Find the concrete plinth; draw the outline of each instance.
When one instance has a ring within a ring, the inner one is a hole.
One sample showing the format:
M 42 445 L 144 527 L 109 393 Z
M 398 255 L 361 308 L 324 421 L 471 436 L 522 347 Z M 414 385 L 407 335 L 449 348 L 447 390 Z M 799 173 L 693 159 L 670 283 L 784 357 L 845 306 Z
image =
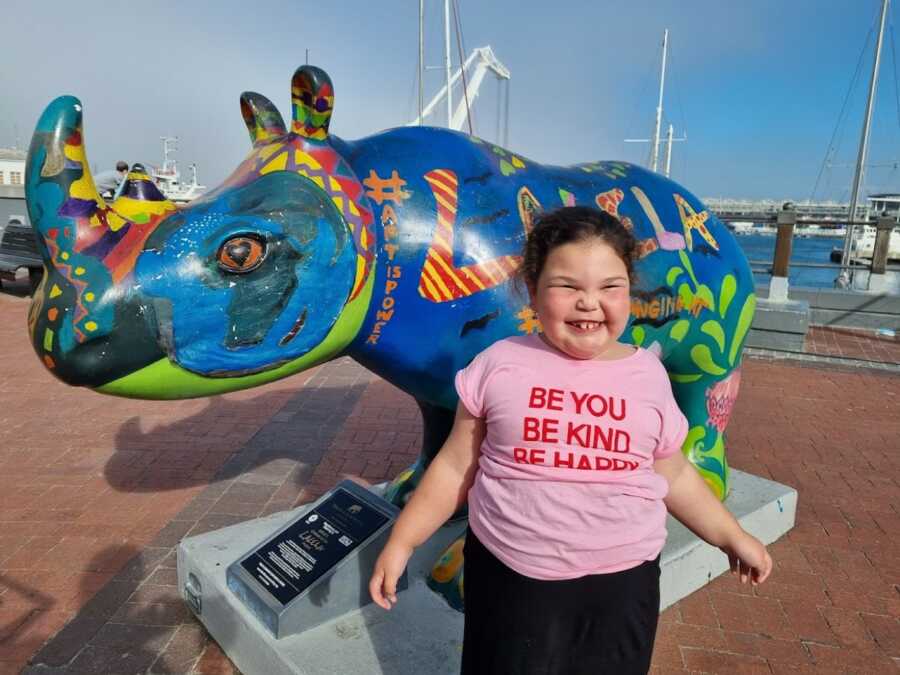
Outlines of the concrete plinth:
M 802 351 L 806 334 L 808 331 L 810 314 L 808 301 L 802 300 L 784 300 L 760 299 L 757 303 L 752 325 L 746 340 L 746 346 L 756 348 L 795 351 Z
M 293 512 L 283 512 L 182 540 L 178 550 L 179 589 L 191 578 L 200 587 L 201 607 L 198 618 L 241 671 L 248 674 L 331 675 L 341 673 L 408 675 L 458 673 L 461 653 L 463 617 L 425 586 L 426 576 L 444 547 L 464 532 L 466 523 L 461 520 L 443 527 L 415 553 L 409 564 L 409 589 L 399 595 L 399 604 L 389 613 L 372 604 L 298 635 L 276 640 L 227 588 L 225 569 L 250 548 L 271 535 L 291 518 Z M 725 504 L 747 530 L 768 544 L 777 539 L 794 525 L 797 497 L 795 489 L 738 471 L 732 471 L 732 490 Z M 670 518 L 668 525 L 669 538 L 662 555 L 661 606 L 666 607 L 699 588 L 727 569 L 727 558 Z

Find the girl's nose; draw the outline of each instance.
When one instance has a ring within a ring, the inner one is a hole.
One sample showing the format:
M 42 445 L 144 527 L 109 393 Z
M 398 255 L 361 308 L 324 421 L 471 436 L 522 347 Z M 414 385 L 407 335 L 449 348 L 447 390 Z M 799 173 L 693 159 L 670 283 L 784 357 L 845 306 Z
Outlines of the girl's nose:
M 593 294 L 589 293 L 581 293 L 578 298 L 576 305 L 576 308 L 583 311 L 593 311 L 599 308 L 600 306 L 599 298 Z

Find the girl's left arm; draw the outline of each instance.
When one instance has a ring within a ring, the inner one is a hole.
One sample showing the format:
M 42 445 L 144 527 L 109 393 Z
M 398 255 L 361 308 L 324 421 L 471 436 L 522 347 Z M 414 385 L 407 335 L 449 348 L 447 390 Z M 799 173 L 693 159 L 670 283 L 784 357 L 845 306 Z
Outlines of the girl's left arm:
M 771 572 L 773 564 L 764 544 L 745 531 L 704 482 L 696 470 L 679 451 L 668 457 L 654 462 L 654 470 L 668 480 L 669 492 L 664 501 L 670 513 L 692 531 L 707 542 L 723 550 L 728 556 L 732 574 L 739 574 L 742 584 L 749 580 L 754 585 L 764 582 Z

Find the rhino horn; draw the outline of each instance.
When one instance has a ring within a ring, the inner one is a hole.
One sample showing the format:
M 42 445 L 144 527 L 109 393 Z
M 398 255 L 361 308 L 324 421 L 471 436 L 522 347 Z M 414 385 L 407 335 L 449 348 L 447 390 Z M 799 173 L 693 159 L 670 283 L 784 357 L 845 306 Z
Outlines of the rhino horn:
M 44 259 L 49 268 L 55 266 L 54 251 L 68 250 L 79 251 L 87 248 L 109 230 L 118 231 L 130 223 L 130 218 L 107 205 L 98 192 L 91 174 L 86 154 L 82 126 L 82 105 L 76 97 L 62 96 L 51 102 L 40 117 L 31 142 L 26 163 L 26 198 L 32 225 L 38 234 Z

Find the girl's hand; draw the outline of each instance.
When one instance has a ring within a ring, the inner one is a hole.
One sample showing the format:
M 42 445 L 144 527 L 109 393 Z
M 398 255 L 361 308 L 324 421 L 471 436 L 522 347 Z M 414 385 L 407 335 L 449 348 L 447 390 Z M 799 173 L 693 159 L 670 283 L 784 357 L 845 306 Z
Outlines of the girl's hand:
M 763 583 L 772 572 L 773 562 L 764 545 L 754 537 L 742 530 L 735 540 L 728 545 L 722 546 L 721 550 L 729 557 L 730 570 L 733 575 L 740 575 L 741 583 L 745 584 L 749 580 L 753 586 Z
M 396 590 L 397 582 L 404 570 L 413 552 L 413 548 L 405 545 L 395 543 L 389 540 L 376 561 L 369 585 L 370 594 L 374 602 L 386 610 L 390 610 L 397 601 Z

